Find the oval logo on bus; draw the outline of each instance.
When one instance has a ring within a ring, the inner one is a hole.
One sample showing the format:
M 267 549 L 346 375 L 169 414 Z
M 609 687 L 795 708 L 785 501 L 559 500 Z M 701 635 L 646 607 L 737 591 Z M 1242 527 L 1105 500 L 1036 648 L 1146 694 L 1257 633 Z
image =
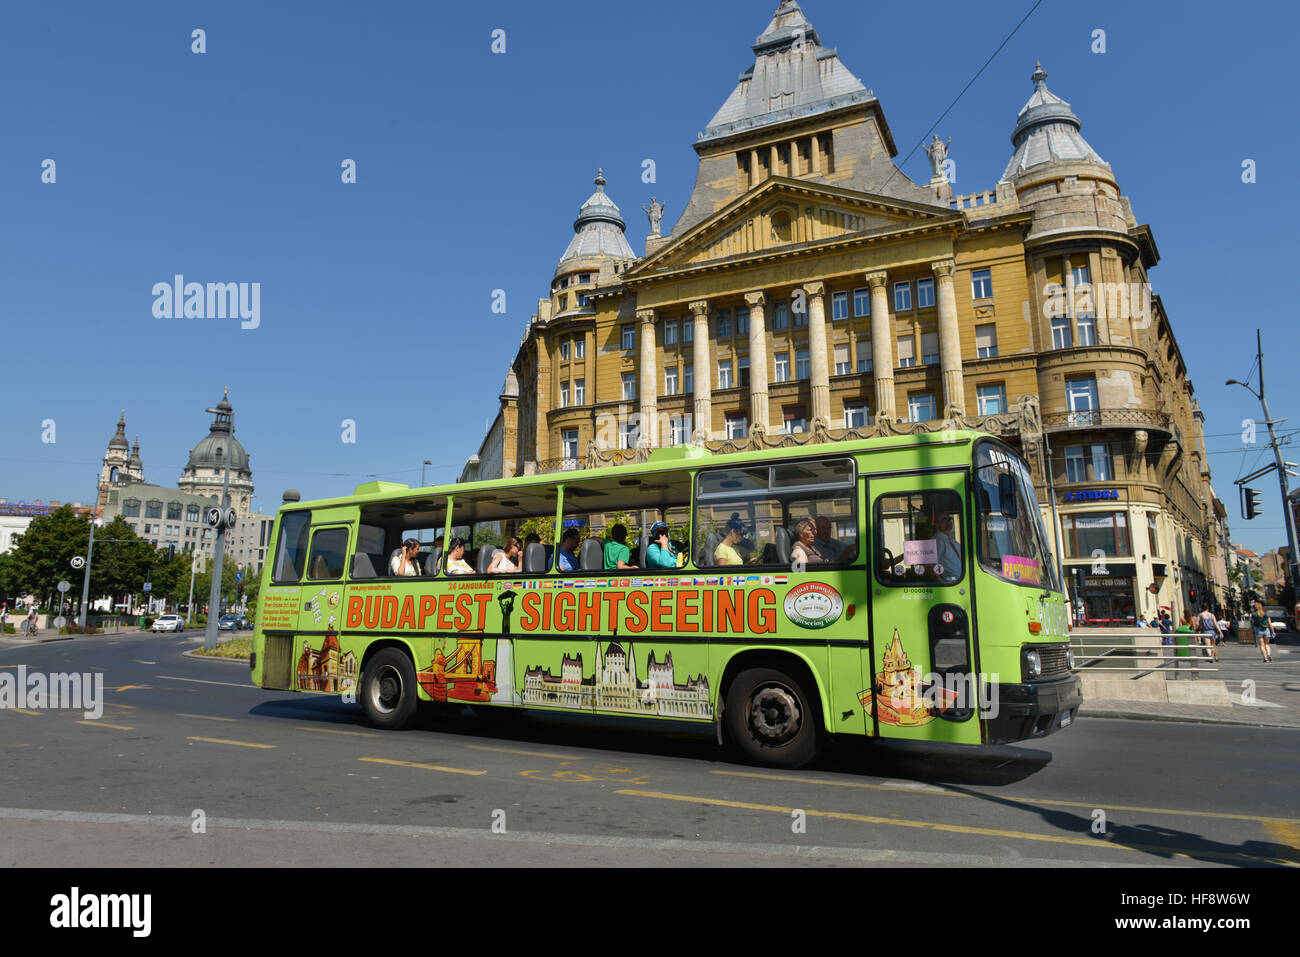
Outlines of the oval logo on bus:
M 784 611 L 790 621 L 802 628 L 818 629 L 827 627 L 839 619 L 843 610 L 842 596 L 835 588 L 820 582 L 805 582 L 794 587 L 786 595 L 784 601 Z

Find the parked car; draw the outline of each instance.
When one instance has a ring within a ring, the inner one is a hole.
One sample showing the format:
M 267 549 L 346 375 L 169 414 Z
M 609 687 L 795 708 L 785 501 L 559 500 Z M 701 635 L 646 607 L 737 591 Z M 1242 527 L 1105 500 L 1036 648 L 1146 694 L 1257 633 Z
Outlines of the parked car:
M 181 616 L 174 614 L 165 614 L 158 617 L 154 622 L 152 626 L 152 631 L 156 633 L 164 631 L 175 632 L 183 631 L 185 626 L 184 620 Z
M 1272 623 L 1274 627 L 1275 632 L 1289 631 L 1289 618 L 1284 608 L 1280 606 L 1265 606 L 1265 612 Z
M 249 621 L 244 615 L 239 615 L 237 621 L 237 628 L 240 630 L 248 630 L 252 627 Z
M 228 614 L 220 617 L 217 627 L 219 631 L 232 631 L 236 630 L 238 623 L 238 616 Z

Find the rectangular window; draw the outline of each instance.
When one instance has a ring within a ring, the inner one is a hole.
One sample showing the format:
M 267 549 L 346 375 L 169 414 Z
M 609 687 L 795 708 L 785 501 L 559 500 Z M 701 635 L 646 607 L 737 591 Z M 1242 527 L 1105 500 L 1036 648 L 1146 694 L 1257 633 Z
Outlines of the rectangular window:
M 897 313 L 911 310 L 911 286 L 910 282 L 898 282 L 894 284 L 894 311 Z
M 937 417 L 934 397 L 931 393 L 909 394 L 909 418 L 911 422 L 925 422 L 933 420 Z
M 621 349 L 624 351 L 630 351 L 635 349 L 635 327 L 631 324 L 624 324 L 621 329 Z
M 162 511 L 163 503 L 159 500 L 151 500 L 146 503 L 146 518 L 159 519 L 162 517 Z
M 620 449 L 633 449 L 637 447 L 639 443 L 639 430 L 638 425 L 634 422 L 627 422 L 620 425 Z
M 730 359 L 718 360 L 718 389 L 728 389 L 732 388 L 732 363 Z
M 867 403 L 859 403 L 851 404 L 847 402 L 844 405 L 844 428 L 867 428 L 869 416 Z
M 922 333 L 921 339 L 922 357 L 922 364 L 929 365 L 938 364 L 939 360 L 939 356 L 938 333 Z
M 282 516 L 279 529 L 276 557 L 273 573 L 273 581 L 279 583 L 296 582 L 300 580 L 304 569 L 310 524 L 310 511 L 300 511 L 287 513 Z
M 914 336 L 907 336 L 899 337 L 898 342 L 898 366 L 902 368 L 912 367 L 916 365 L 914 349 Z
M 1066 476 L 1067 482 L 1073 483 L 1086 481 L 1086 466 L 1083 445 L 1066 446 L 1065 453 Z
M 1114 477 L 1108 443 L 1091 444 L 1091 458 L 1093 474 L 1093 481 L 1100 482 L 1114 481 Z
M 808 565 L 846 565 L 858 559 L 856 473 L 852 459 L 808 459 L 788 464 L 736 466 L 702 471 L 696 479 L 694 560 L 701 567 L 752 564 L 786 570 L 792 567 L 802 570 Z M 800 544 L 799 526 L 806 521 L 814 522 L 813 542 Z M 847 528 L 851 536 L 846 539 L 833 537 Z
M 975 334 L 977 354 L 977 358 L 983 359 L 996 357 L 998 353 L 997 337 L 995 323 L 975 325 Z
M 687 424 L 689 420 L 687 416 L 681 415 L 671 417 L 669 422 L 670 430 L 670 443 L 673 445 L 686 445 L 689 441 L 688 427 Z
M 561 361 L 567 361 L 570 357 L 570 339 L 565 339 L 560 342 L 560 357 Z
M 139 499 L 123 499 L 122 508 L 122 516 L 127 517 L 138 518 L 140 513 L 140 507 L 141 503 Z
M 743 356 L 738 358 L 738 375 L 737 386 L 741 388 L 748 388 L 750 380 L 749 375 L 750 364 L 748 356 Z
M 200 509 L 198 505 L 186 505 L 185 520 L 188 522 L 198 522 L 200 519 Z
M 849 318 L 848 292 L 844 292 L 832 293 L 832 321 L 844 320 Z
M 808 311 L 807 302 L 805 298 L 803 308 L 794 311 L 794 327 L 806 327 L 808 324 Z
M 854 315 L 859 318 L 870 316 L 871 306 L 870 288 L 858 288 L 853 291 L 854 305 Z
M 664 345 L 673 345 L 677 343 L 678 322 L 674 321 L 666 321 L 664 325 Z
M 683 371 L 683 392 L 689 394 L 694 393 L 693 372 L 693 364 L 685 364 Z
M 725 418 L 726 428 L 726 436 L 730 439 L 742 439 L 746 437 L 748 430 L 748 424 L 747 417 L 743 414 L 727 414 Z
M 573 393 L 574 405 L 581 406 L 585 404 L 585 379 L 578 379 L 573 382 L 574 395 Z
M 929 308 L 935 306 L 934 278 L 917 280 L 917 302 L 918 308 Z
M 807 431 L 807 422 L 806 407 L 802 406 L 783 407 L 783 426 L 782 431 L 787 434 Z
M 977 387 L 979 415 L 987 415 L 1002 414 L 1006 412 L 1005 386 L 1001 383 L 991 385 L 981 385 Z
M 786 382 L 790 380 L 789 357 L 789 352 L 777 352 L 774 357 L 774 370 L 773 381 L 779 383 Z
M 678 370 L 676 366 L 665 368 L 664 377 L 664 394 L 669 396 L 678 394 Z
M 972 287 L 972 298 L 977 300 L 990 298 L 993 296 L 991 278 L 991 269 L 976 270 L 971 273 Z
M 1097 344 L 1095 319 L 1089 314 L 1080 314 L 1076 319 L 1079 346 L 1093 346 Z
M 636 373 L 622 373 L 622 398 L 625 400 L 635 400 L 637 396 L 636 383 Z
M 731 322 L 729 312 L 723 311 L 716 320 L 716 338 L 727 338 L 731 337 Z
M 893 586 L 919 586 L 928 589 L 937 585 L 956 585 L 964 576 L 962 502 L 958 493 L 948 490 L 918 491 L 878 496 L 874 507 L 876 532 L 875 545 L 885 560 L 877 563 L 877 575 L 882 584 Z M 890 565 L 888 556 L 893 556 L 894 562 Z
M 1072 347 L 1072 337 L 1069 316 L 1058 316 L 1051 320 L 1053 349 L 1064 349 Z
M 743 335 L 747 336 L 749 332 L 750 310 L 746 308 L 737 309 L 736 316 L 736 334 L 739 336 Z
M 694 324 L 693 320 L 683 320 L 682 339 L 683 343 L 689 343 L 693 342 L 694 336 Z
M 1155 512 L 1147 512 L 1147 518 L 1148 538 L 1151 557 L 1154 557 L 1161 554 L 1158 544 L 1157 523 L 1157 517 Z
M 570 429 L 562 431 L 562 448 L 563 456 L 567 459 L 576 459 L 578 455 L 578 429 Z
M 311 553 L 308 565 L 307 580 L 333 580 L 341 578 L 345 567 L 349 532 L 347 527 L 319 529 L 312 537 Z
M 857 342 L 857 371 L 860 373 L 871 373 L 873 370 L 873 360 L 871 344 L 870 340 L 859 339 Z
M 849 344 L 834 345 L 834 353 L 835 375 L 846 375 L 851 372 Z
M 810 368 L 810 357 L 809 350 L 804 349 L 800 350 L 796 350 L 796 362 L 795 377 L 798 379 L 809 379 L 811 375 Z
M 784 329 L 788 327 L 788 307 L 786 303 L 782 302 L 776 304 L 774 310 L 773 329 Z
M 573 341 L 574 351 L 574 358 L 581 358 L 585 357 L 585 337 L 575 337 Z
M 579 307 L 585 307 L 589 306 L 589 299 L 584 293 L 576 293 L 576 305 Z
M 1064 549 L 1066 557 L 1092 557 L 1098 550 L 1106 557 L 1130 557 L 1132 553 L 1126 511 L 1066 514 L 1061 516 Z
M 1080 266 L 1073 266 L 1071 270 L 1073 280 L 1076 290 L 1081 286 L 1091 286 L 1090 268 L 1087 264 Z
M 1067 377 L 1065 383 L 1068 408 L 1070 412 L 1069 421 L 1071 425 L 1095 425 L 1100 424 L 1095 376 Z
M 559 408 L 565 408 L 569 406 L 570 387 L 568 382 L 562 383 L 560 388 L 559 403 Z
M 181 517 L 181 511 L 182 507 L 181 503 L 175 502 L 169 502 L 167 505 L 167 519 L 173 521 L 179 521 Z

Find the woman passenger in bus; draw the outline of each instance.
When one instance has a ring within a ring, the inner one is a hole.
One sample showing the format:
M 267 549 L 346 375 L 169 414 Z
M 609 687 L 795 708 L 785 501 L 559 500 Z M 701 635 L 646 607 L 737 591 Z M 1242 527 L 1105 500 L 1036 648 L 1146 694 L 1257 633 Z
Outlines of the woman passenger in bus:
M 661 521 L 654 523 L 649 532 L 651 541 L 647 548 L 646 555 L 646 564 L 648 568 L 678 568 L 678 556 L 669 539 L 669 530 L 667 524 Z
M 403 543 L 400 550 L 393 557 L 390 562 L 390 571 L 392 575 L 399 577 L 414 577 L 420 574 L 418 557 L 420 549 L 419 541 L 414 538 L 407 538 Z
M 810 518 L 803 518 L 796 525 L 797 540 L 791 548 L 790 556 L 792 562 L 804 565 L 831 561 L 830 557 L 822 551 L 816 535 L 816 526 Z
M 744 564 L 735 546 L 744 538 L 743 528 L 737 516 L 733 516 L 728 522 L 726 535 L 719 543 L 715 549 L 713 558 L 716 565 L 737 565 Z
M 517 574 L 520 570 L 519 561 L 522 551 L 522 542 L 516 537 L 511 537 L 506 544 L 504 550 L 499 549 L 494 553 L 490 564 L 487 570 L 487 574 Z
M 447 551 L 446 568 L 447 574 L 472 574 L 474 569 L 464 560 L 465 548 L 465 541 L 459 537 L 453 537 Z

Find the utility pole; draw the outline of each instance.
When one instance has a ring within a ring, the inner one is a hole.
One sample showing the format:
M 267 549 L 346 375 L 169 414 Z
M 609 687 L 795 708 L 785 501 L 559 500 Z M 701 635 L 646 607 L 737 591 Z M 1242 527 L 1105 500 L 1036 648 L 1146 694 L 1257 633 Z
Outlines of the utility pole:
M 218 408 L 209 408 L 204 411 L 218 416 L 218 421 L 226 416 L 229 429 L 225 450 L 222 454 L 225 464 L 219 522 L 215 522 L 216 528 L 213 567 L 204 645 L 206 651 L 216 648 L 218 633 L 217 623 L 220 616 L 222 575 L 226 526 L 231 512 L 229 500 L 229 487 L 231 452 L 233 440 L 233 410 L 224 396 Z
M 95 528 L 99 504 L 99 484 L 97 479 L 95 489 L 95 496 L 92 502 L 88 548 L 85 558 L 85 564 L 81 605 L 78 617 L 78 625 L 84 635 L 86 629 L 89 598 L 91 563 L 93 553 Z

